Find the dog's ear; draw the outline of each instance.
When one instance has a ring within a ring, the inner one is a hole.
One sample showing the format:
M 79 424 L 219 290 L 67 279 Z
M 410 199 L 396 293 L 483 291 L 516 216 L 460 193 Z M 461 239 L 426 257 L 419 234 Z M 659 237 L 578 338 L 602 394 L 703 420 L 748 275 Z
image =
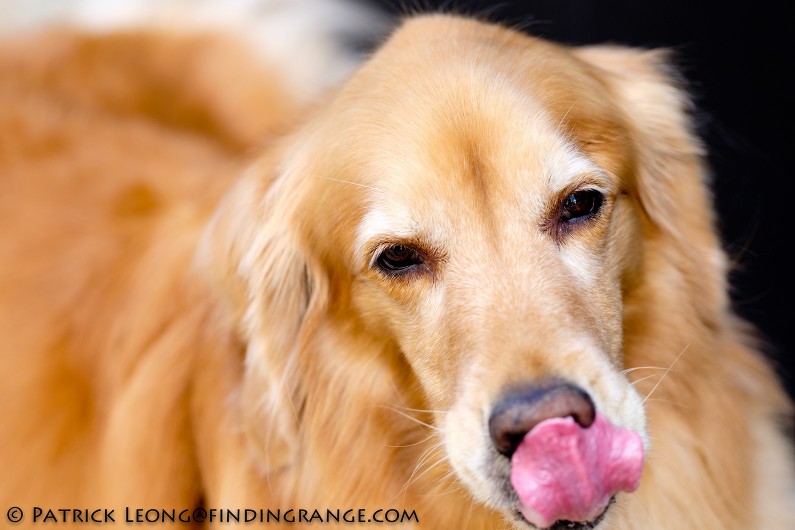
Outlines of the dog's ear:
M 301 346 L 302 332 L 324 303 L 325 282 L 319 268 L 311 264 L 301 246 L 295 223 L 295 198 L 286 183 L 291 180 L 266 159 L 248 170 L 228 193 L 204 236 L 199 254 L 200 265 L 219 292 L 246 346 L 244 377 L 241 390 L 242 420 L 262 471 L 275 471 L 291 463 L 297 444 L 302 398 L 296 375 L 298 350 Z
M 635 156 L 633 189 L 650 224 L 656 232 L 655 236 L 674 245 L 675 251 L 664 258 L 671 260 L 691 285 L 683 286 L 691 291 L 697 316 L 712 325 L 726 303 L 725 258 L 716 235 L 711 197 L 707 185 L 703 146 L 694 133 L 691 115 L 691 102 L 682 89 L 682 81 L 669 63 L 669 53 L 665 50 L 640 50 L 616 46 L 594 46 L 575 49 L 575 54 L 595 68 L 594 72 L 613 94 L 613 99 L 628 126 Z

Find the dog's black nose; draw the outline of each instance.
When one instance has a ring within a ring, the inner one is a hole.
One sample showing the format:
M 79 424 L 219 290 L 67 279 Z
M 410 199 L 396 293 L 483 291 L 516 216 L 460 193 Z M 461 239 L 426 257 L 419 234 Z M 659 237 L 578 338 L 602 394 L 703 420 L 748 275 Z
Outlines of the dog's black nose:
M 514 389 L 505 395 L 494 408 L 489 419 L 489 429 L 492 440 L 499 452 L 510 457 L 524 437 L 534 427 L 546 419 L 571 416 L 582 427 L 589 427 L 595 419 L 595 410 L 592 400 L 586 392 L 572 384 L 556 382 L 552 383 L 529 385 Z

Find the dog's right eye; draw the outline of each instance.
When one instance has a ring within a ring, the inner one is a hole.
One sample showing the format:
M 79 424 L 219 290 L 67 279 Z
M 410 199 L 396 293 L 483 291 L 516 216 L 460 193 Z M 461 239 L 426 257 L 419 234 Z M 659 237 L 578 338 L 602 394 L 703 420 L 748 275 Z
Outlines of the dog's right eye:
M 423 261 L 422 257 L 418 251 L 411 247 L 403 245 L 394 245 L 388 247 L 381 252 L 376 261 L 377 266 L 383 271 L 389 273 L 400 273 L 416 267 L 422 265 Z
M 603 200 L 602 194 L 598 191 L 590 189 L 586 189 L 571 194 L 563 201 L 560 219 L 564 222 L 570 222 L 596 214 L 601 207 Z

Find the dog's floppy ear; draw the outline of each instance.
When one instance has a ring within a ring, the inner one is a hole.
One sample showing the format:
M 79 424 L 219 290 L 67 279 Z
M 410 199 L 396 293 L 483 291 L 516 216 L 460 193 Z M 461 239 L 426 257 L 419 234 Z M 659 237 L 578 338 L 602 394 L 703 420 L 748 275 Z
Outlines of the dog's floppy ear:
M 681 87 L 681 81 L 669 63 L 669 53 L 664 50 L 640 50 L 617 46 L 594 46 L 577 49 L 574 54 L 597 68 L 595 72 L 605 83 L 629 128 L 635 154 L 633 187 L 641 206 L 660 237 L 675 245 L 676 251 L 668 256 L 693 284 L 686 286 L 694 296 L 695 310 L 700 318 L 711 324 L 726 304 L 725 271 L 725 258 L 716 236 L 711 197 L 707 187 L 702 144 L 694 133 L 690 117 L 691 103 Z
M 296 449 L 302 398 L 295 373 L 297 369 L 297 352 L 301 345 L 302 332 L 311 314 L 318 314 L 325 301 L 325 285 L 318 267 L 313 266 L 302 249 L 293 219 L 297 202 L 286 184 L 288 180 L 270 160 L 262 160 L 246 172 L 225 197 L 205 235 L 200 249 L 199 260 L 210 279 L 221 292 L 223 300 L 234 320 L 246 346 L 245 366 L 241 392 L 242 420 L 263 471 L 275 471 L 290 463 Z

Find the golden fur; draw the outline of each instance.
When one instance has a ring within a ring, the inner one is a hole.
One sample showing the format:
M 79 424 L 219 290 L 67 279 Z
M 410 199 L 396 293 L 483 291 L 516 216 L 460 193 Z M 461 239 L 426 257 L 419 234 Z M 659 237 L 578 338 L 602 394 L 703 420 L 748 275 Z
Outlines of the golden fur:
M 344 86 L 310 111 L 302 111 L 271 73 L 228 38 L 141 32 L 96 36 L 62 31 L 5 42 L 0 50 L 0 465 L 0 506 L 284 507 L 415 509 L 423 529 L 520 528 L 498 476 L 507 465 L 489 446 L 485 415 L 507 384 L 552 375 L 576 381 L 614 422 L 641 433 L 649 449 L 639 491 L 620 495 L 599 529 L 794 529 L 791 449 L 778 427 L 790 404 L 728 303 L 725 259 L 715 232 L 698 142 L 687 119 L 687 101 L 667 72 L 663 53 L 614 47 L 566 48 L 498 27 L 455 17 L 429 16 L 408 21 Z M 607 201 L 597 221 L 562 234 L 553 225 L 550 208 L 583 183 L 605 189 Z M 396 241 L 421 247 L 432 257 L 430 270 L 409 278 L 389 278 L 370 266 L 376 249 Z

